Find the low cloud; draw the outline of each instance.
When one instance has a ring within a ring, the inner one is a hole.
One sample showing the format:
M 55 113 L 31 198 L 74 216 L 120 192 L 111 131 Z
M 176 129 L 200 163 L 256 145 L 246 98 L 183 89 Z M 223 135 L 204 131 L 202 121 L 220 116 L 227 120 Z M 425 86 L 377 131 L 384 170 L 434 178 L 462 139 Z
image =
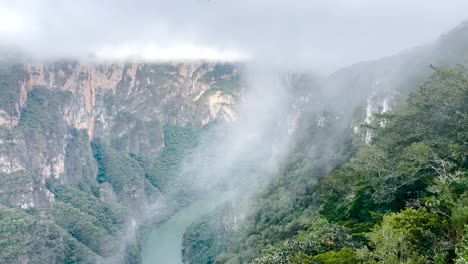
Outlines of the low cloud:
M 235 60 L 254 59 L 273 65 L 289 67 L 310 67 L 323 70 L 329 70 L 361 60 L 376 58 L 394 53 L 403 49 L 431 41 L 466 18 L 468 2 L 463 0 L 421 0 L 409 1 L 403 0 L 383 1 L 359 0 L 350 1 L 344 0 L 313 1 L 299 0 L 286 1 L 282 0 L 214 0 L 132 1 L 128 0 L 78 1 L 27 0 L 19 1 L 0 1 L 0 40 L 3 45 L 16 47 L 40 59 L 50 59 L 63 57 L 119 60 L 131 58 L 144 60 L 201 59 Z

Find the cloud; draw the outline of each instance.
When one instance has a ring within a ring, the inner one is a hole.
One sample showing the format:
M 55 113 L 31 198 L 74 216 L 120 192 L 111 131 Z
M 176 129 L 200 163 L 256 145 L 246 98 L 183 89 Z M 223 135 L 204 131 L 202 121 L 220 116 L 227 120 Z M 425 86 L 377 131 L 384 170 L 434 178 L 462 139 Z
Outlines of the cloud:
M 288 0 L 212 0 L 132 1 L 128 0 L 38 1 L 31 0 L 15 1 L 0 0 L 0 39 L 2 43 L 18 47 L 40 58 L 69 57 L 103 57 L 107 59 L 120 59 L 130 57 L 151 60 L 164 60 L 186 58 L 218 58 L 229 60 L 252 58 L 274 65 L 290 67 L 301 66 L 331 69 L 365 59 L 375 58 L 394 53 L 403 49 L 431 41 L 466 18 L 467 0 L 412 0 L 385 0 L 381 1 L 361 0 Z
M 8 9 L 0 8 L 0 34 L 3 36 L 10 36 L 8 35 L 14 34 L 21 33 L 25 31 L 25 24 L 22 17 L 16 13 Z
M 247 53 L 231 50 L 226 51 L 206 48 L 201 48 L 186 44 L 176 45 L 170 47 L 162 48 L 152 44 L 142 43 L 144 44 L 133 44 L 115 45 L 109 44 L 100 48 L 94 53 L 97 58 L 108 61 L 124 60 L 128 59 L 139 60 L 154 60 L 166 62 L 174 61 L 193 60 L 224 61 L 242 61 L 249 60 L 250 57 Z

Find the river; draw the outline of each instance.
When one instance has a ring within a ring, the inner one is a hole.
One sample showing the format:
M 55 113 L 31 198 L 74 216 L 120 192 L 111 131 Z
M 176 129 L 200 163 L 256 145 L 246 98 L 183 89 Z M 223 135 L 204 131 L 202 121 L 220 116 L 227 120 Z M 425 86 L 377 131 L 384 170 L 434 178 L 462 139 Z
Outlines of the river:
M 182 264 L 182 241 L 183 235 L 187 227 L 194 221 L 214 208 L 220 202 L 213 199 L 198 200 L 190 206 L 183 208 L 166 221 L 152 229 L 143 242 L 142 249 L 142 260 L 143 264 Z

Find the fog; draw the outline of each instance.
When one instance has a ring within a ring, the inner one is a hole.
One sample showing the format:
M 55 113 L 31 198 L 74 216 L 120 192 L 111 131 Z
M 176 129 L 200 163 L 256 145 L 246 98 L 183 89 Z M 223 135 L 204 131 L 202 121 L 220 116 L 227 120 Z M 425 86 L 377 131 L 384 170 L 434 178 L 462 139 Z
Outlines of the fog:
M 291 126 L 290 122 L 295 110 L 293 106 L 294 99 L 288 90 L 287 79 L 288 74 L 258 67 L 260 65 L 246 64 L 242 82 L 245 87 L 241 87 L 238 102 L 234 109 L 237 117 L 233 122 L 218 122 L 214 125 L 206 128 L 201 133 L 198 146 L 182 160 L 180 169 L 173 177 L 169 188 L 165 190 L 166 197 L 177 197 L 182 192 L 193 192 L 196 197 L 204 198 L 215 193 L 224 197 L 221 201 L 242 197 L 244 200 L 256 192 L 259 187 L 268 182 L 269 177 L 277 173 L 287 153 L 292 134 L 290 132 Z M 150 218 L 160 214 L 161 207 L 159 206 Z
M 169 189 L 165 189 L 164 200 L 169 202 L 165 204 L 165 208 L 157 207 L 147 210 L 146 221 L 150 222 L 164 216 L 163 212 L 173 200 L 177 200 L 182 195 L 189 195 L 192 205 L 179 211 L 166 222 L 155 228 L 143 244 L 143 263 L 181 263 L 181 250 L 182 236 L 186 228 L 204 214 L 220 209 L 227 204 L 235 207 L 235 214 L 238 219 L 242 219 L 247 214 L 251 200 L 255 194 L 259 193 L 279 172 L 289 151 L 292 138 L 290 122 L 295 111 L 293 104 L 298 99 L 291 96 L 288 74 L 280 72 L 259 65 L 247 64 L 245 69 L 244 82 L 246 87 L 242 91 L 241 98 L 235 109 L 238 118 L 232 123 L 221 122 L 204 130 L 200 139 L 200 145 L 182 161 L 182 166 L 179 172 L 173 175 Z M 172 203 L 173 207 L 179 205 Z
M 296 0 L 287 1 L 273 0 L 221 0 L 125 1 L 121 0 L 85 1 L 6 1 L 0 0 L 0 45 L 5 49 L 13 48 L 37 60 L 72 59 L 103 62 L 141 61 L 148 62 L 191 61 L 195 60 L 240 62 L 245 66 L 244 85 L 236 108 L 237 118 L 233 123 L 222 123 L 209 129 L 201 140 L 202 144 L 182 161 L 183 167 L 172 180 L 186 182 L 185 186 L 167 189 L 161 198 L 149 206 L 145 216 L 138 221 L 143 225 L 164 220 L 174 212 L 173 206 L 179 206 L 174 200 L 184 192 L 194 193 L 197 198 L 216 197 L 215 205 L 228 201 L 242 202 L 239 214 L 247 213 L 249 199 L 271 181 L 281 170 L 294 143 L 304 135 L 295 132 L 302 112 L 312 114 L 331 109 L 337 112 L 353 109 L 361 101 L 341 97 L 338 105 L 339 89 L 333 97 L 319 86 L 320 76 L 356 62 L 390 55 L 405 49 L 431 42 L 467 18 L 468 0 L 417 0 L 413 1 L 403 0 L 384 1 L 362 0 L 347 1 L 343 0 L 316 1 Z M 339 130 L 329 135 L 324 144 L 330 145 L 342 135 Z M 322 155 L 323 149 L 314 148 L 312 141 L 309 155 L 313 156 Z M 304 82 L 301 72 L 314 73 Z M 341 129 L 349 129 L 349 120 L 343 120 Z M 325 156 L 321 162 L 328 162 Z
M 144 0 L 136 2 L 128 0 L 80 1 L 25 0 L 17 1 L 0 0 L 0 44 L 21 49 L 39 59 L 62 58 L 60 57 L 105 60 L 113 61 L 126 59 L 158 61 L 193 59 L 224 60 L 239 60 L 254 59 L 272 65 L 293 68 L 312 68 L 327 72 L 358 61 L 381 57 L 430 41 L 466 19 L 467 0 L 416 0 L 412 1 L 400 0 L 373 1 L 369 0 L 339 0 L 319 1 L 297 0 L 288 1 L 276 0 L 190 0 L 156 1 Z

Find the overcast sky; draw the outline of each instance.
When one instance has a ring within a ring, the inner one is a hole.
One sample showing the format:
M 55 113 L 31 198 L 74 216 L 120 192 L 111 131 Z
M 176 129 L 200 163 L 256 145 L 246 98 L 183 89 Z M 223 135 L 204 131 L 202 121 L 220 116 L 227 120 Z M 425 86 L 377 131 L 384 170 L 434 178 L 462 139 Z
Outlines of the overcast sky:
M 82 0 L 78 1 L 40 0 L 0 0 L 0 44 L 16 46 L 40 58 L 73 57 L 85 58 L 92 55 L 106 59 L 121 59 L 129 56 L 153 60 L 162 60 L 204 58 L 209 59 L 254 59 L 272 64 L 299 65 L 331 69 L 355 62 L 389 55 L 408 48 L 430 42 L 468 18 L 468 0 L 264 0 L 117 0 Z

